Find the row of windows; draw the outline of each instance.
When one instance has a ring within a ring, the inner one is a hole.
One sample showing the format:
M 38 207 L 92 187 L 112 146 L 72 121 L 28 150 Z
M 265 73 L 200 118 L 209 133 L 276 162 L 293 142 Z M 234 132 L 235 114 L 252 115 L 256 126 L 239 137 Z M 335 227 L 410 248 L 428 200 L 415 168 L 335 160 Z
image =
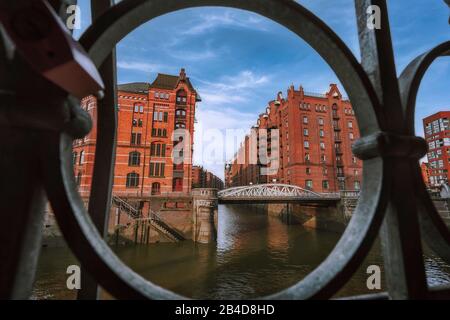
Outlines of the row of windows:
M 81 165 L 84 163 L 85 159 L 85 155 L 84 150 L 82 150 L 79 155 L 79 159 L 78 157 L 78 153 L 77 152 L 73 152 L 72 155 L 72 161 L 73 165 L 76 165 L 78 162 L 78 164 Z
M 443 138 L 445 139 L 441 139 L 434 141 L 432 141 L 428 143 L 429 147 L 429 149 L 433 149 L 438 148 L 445 146 L 450 146 L 450 138 Z
M 152 128 L 152 137 L 167 137 L 167 129 L 160 129 Z
M 142 105 L 135 105 L 134 108 L 134 113 L 144 113 L 144 106 Z
M 165 175 L 165 163 L 151 162 L 150 165 L 149 176 L 152 177 L 164 177 Z
M 134 172 L 127 174 L 126 183 L 126 187 L 129 188 L 135 188 L 139 187 L 140 175 Z M 173 191 L 182 191 L 183 185 L 183 180 L 180 178 L 176 178 L 174 179 L 173 180 Z M 152 195 L 160 194 L 161 190 L 161 185 L 159 182 L 155 182 L 153 183 L 152 184 L 152 189 L 151 191 Z
M 310 144 L 308 140 L 307 142 L 305 139 L 304 144 L 304 148 L 308 149 L 310 148 Z M 320 142 L 320 149 L 324 150 L 325 148 L 325 142 Z
M 327 110 L 327 105 L 315 104 L 315 110 L 318 112 L 326 112 Z M 300 103 L 300 108 L 304 110 L 310 110 L 311 108 L 311 104 L 309 103 Z
M 156 111 L 155 111 L 153 115 L 153 121 L 165 122 L 166 124 L 168 121 L 168 112 Z
M 432 151 L 428 153 L 428 159 L 440 158 L 441 157 L 443 153 L 442 149 L 437 149 L 436 151 Z M 450 155 L 450 148 L 448 148 L 447 151 L 447 155 Z
M 309 153 L 305 153 L 305 158 L 304 156 L 305 162 L 309 162 L 311 161 L 310 158 L 311 158 Z M 342 157 L 339 155 L 336 156 L 336 161 L 337 163 L 341 163 L 342 161 Z M 355 164 L 357 163 L 357 158 L 354 156 L 352 156 L 352 163 Z M 326 161 L 326 157 L 323 153 L 321 156 L 321 161 L 324 162 Z
M 430 162 L 430 167 L 433 168 L 444 168 L 444 161 L 442 160 L 437 160 L 439 161 L 434 161 Z
M 307 124 L 309 123 L 309 119 L 308 116 L 303 116 L 303 124 Z M 353 128 L 353 121 L 348 121 L 347 124 L 349 129 Z M 319 125 L 324 125 L 324 119 L 322 118 L 318 118 L 318 121 Z
M 165 157 L 166 155 L 166 144 L 155 144 L 155 143 L 151 145 L 151 156 L 158 156 Z
M 164 177 L 165 168 L 165 164 L 163 163 L 150 163 L 150 176 L 153 177 Z M 137 173 L 133 172 L 128 174 L 127 173 L 126 183 L 126 187 L 129 188 L 138 187 L 139 185 L 140 175 Z
M 151 147 L 151 156 L 160 156 L 165 157 L 166 153 L 166 144 L 152 144 Z M 140 166 L 140 162 L 141 156 L 140 152 L 136 151 L 134 151 L 129 153 L 129 158 L 128 165 L 131 166 Z
M 187 98 L 186 97 L 178 96 L 177 98 L 177 102 L 180 103 L 185 103 L 187 102 Z
M 309 130 L 308 128 L 304 128 L 303 132 L 304 136 L 309 136 Z M 325 133 L 323 129 L 319 129 L 319 135 L 320 137 L 324 137 L 325 135 Z
M 428 135 L 432 135 L 430 134 L 436 133 L 450 129 L 450 123 L 449 119 L 445 118 L 442 118 L 426 124 L 425 129 L 425 133 Z
M 311 172 L 311 168 L 307 167 L 306 166 L 305 173 L 309 175 L 310 175 L 312 171 Z M 328 169 L 326 168 L 322 168 L 322 171 L 323 175 L 328 175 Z M 355 177 L 359 176 L 359 171 L 354 169 L 353 174 Z
M 170 96 L 168 93 L 160 92 L 155 92 L 155 98 L 158 99 L 163 99 L 168 100 Z
M 140 133 L 132 133 L 131 136 L 131 144 L 134 145 L 141 145 L 141 140 L 142 134 Z
M 305 188 L 311 190 L 313 189 L 313 181 L 311 180 L 306 180 L 305 183 Z M 329 181 L 327 180 L 323 180 L 322 183 L 322 188 L 325 189 L 329 189 Z M 360 190 L 360 181 L 354 181 L 354 186 L 353 184 L 354 190 Z M 340 187 L 343 189 L 345 186 Z
M 182 109 L 177 109 L 176 112 L 176 117 L 186 117 L 186 111 Z

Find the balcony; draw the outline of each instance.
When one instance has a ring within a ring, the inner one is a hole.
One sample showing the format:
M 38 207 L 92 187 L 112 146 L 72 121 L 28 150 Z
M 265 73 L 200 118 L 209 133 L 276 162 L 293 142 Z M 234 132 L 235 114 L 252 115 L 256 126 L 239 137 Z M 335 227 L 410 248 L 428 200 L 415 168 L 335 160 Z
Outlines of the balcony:
M 335 153 L 338 155 L 342 155 L 343 153 L 341 148 L 335 148 Z
M 334 118 L 332 119 L 339 120 L 340 118 L 340 117 L 338 113 L 337 112 L 333 112 L 332 117 Z
M 335 131 L 341 131 L 341 129 L 339 125 L 333 125 L 334 132 Z

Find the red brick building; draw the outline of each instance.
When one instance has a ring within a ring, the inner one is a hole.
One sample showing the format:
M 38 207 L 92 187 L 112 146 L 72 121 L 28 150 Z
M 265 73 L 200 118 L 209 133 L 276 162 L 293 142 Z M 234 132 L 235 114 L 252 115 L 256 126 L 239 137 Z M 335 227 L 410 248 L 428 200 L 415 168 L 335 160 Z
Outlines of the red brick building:
M 192 85 L 183 68 L 178 76 L 159 74 L 152 83 L 131 83 L 118 86 L 118 121 L 116 158 L 114 172 L 114 180 L 113 193 L 119 196 L 136 196 L 140 197 L 175 192 L 186 193 L 190 192 L 192 183 L 192 166 L 191 161 L 192 155 L 189 150 L 193 151 L 193 138 L 196 103 L 202 100 Z M 97 118 L 96 111 L 97 105 L 94 97 L 88 97 L 82 100 L 82 107 L 90 113 L 94 123 L 94 130 L 83 139 L 74 142 L 73 157 L 76 178 L 81 194 L 87 197 L 91 186 L 95 153 L 96 135 L 95 125 Z M 177 148 L 175 156 L 184 160 L 174 164 L 173 150 L 175 146 L 181 141 L 187 148 L 181 152 Z M 177 129 L 185 129 L 190 135 L 190 141 L 173 133 Z
M 430 175 L 429 168 L 429 164 L 426 162 L 422 162 L 421 164 L 421 168 L 422 176 L 426 186 L 429 187 L 430 185 L 430 178 L 429 180 Z
M 273 182 L 297 185 L 318 192 L 332 192 L 340 190 L 360 190 L 362 175 L 362 162 L 353 156 L 351 148 L 354 141 L 359 138 L 359 131 L 356 119 L 350 102 L 342 97 L 337 85 L 331 84 L 328 92 L 324 94 L 306 93 L 301 86 L 297 91 L 292 85 L 288 90 L 286 99 L 280 91 L 275 100 L 270 102 L 264 113 L 257 118 L 257 125 L 252 128 L 251 134 L 246 137 L 231 164 L 225 167 L 226 182 L 228 186 L 235 186 Z M 275 165 L 276 170 L 267 175 L 262 175 L 262 170 L 267 167 L 259 156 L 255 159 L 255 148 L 260 155 L 262 149 L 272 161 L 271 167 Z M 279 155 L 273 154 L 271 149 L 279 144 Z M 260 135 L 265 132 L 259 129 L 267 129 L 267 138 Z M 256 141 L 256 147 L 252 141 Z
M 441 111 L 423 119 L 425 138 L 428 144 L 429 149 L 427 154 L 429 174 L 429 187 L 437 187 L 450 181 L 450 111 Z
M 224 182 L 218 177 L 200 166 L 193 166 L 192 169 L 192 188 L 215 188 L 221 190 L 224 188 Z

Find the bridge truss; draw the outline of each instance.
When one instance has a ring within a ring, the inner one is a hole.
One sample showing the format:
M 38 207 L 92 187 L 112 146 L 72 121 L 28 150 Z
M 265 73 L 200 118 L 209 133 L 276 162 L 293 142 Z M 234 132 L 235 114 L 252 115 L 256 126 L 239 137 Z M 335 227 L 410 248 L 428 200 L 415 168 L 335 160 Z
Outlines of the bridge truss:
M 249 201 L 254 200 L 263 200 L 267 201 L 274 200 L 301 200 L 340 199 L 340 193 L 317 193 L 297 186 L 284 184 L 257 184 L 255 185 L 235 187 L 223 190 L 218 193 L 219 200 L 223 201 L 232 200 L 245 200 Z

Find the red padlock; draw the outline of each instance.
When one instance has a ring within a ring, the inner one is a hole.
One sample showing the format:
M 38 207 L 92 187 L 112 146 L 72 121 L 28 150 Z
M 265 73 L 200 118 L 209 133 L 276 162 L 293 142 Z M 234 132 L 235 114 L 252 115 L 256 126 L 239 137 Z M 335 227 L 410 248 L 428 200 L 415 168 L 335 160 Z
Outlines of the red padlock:
M 32 67 L 44 77 L 69 93 L 80 99 L 91 94 L 99 96 L 104 88 L 103 82 L 97 69 L 88 55 L 78 42 L 74 40 L 65 26 L 46 0 L 0 0 L 0 22 L 16 47 L 16 49 Z

